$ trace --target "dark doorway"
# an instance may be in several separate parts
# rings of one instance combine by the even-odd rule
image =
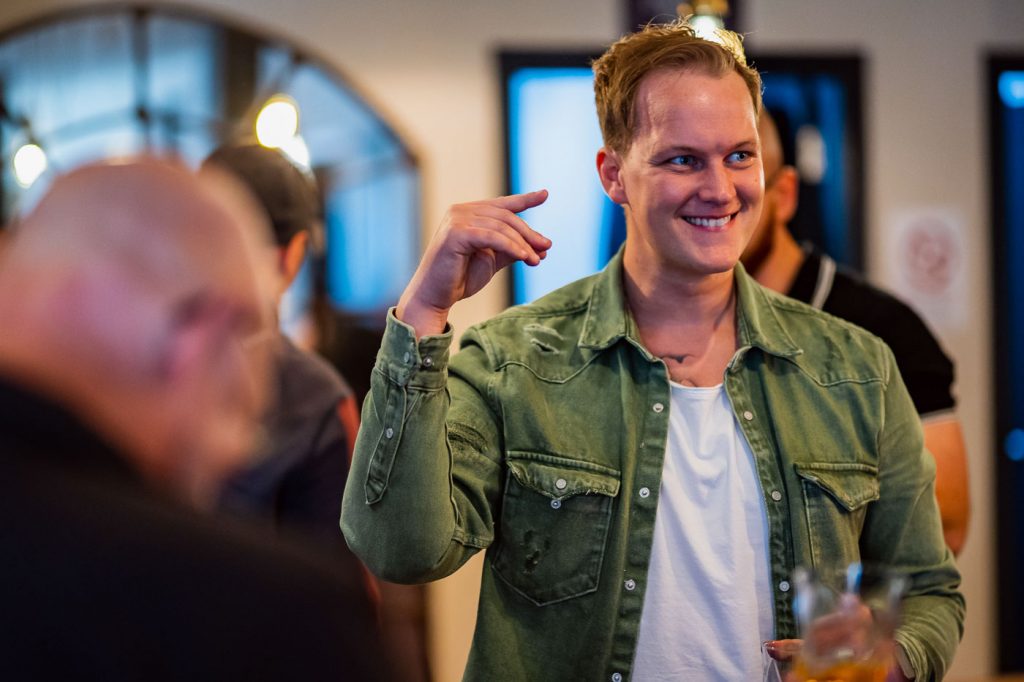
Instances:
[[[1000,672],[1024,672],[1024,650],[1021,646],[1020,614],[1024,611],[1024,516],[1024,362],[1020,352],[1024,345],[1024,188],[1024,54],[990,56],[987,67],[992,235],[994,310],[994,381],[996,393],[996,430],[997,446],[995,454],[998,583],[998,659]]]
[[[863,269],[864,200],[864,133],[861,104],[862,62],[859,56],[826,54],[770,55],[750,55],[751,61],[761,74],[764,85],[764,105],[772,114],[778,126],[786,163],[796,166],[800,172],[800,202],[789,228],[798,241],[810,241],[838,261],[859,270]]]

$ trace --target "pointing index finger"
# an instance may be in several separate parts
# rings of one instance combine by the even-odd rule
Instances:
[[[548,197],[548,191],[544,189],[530,192],[499,197],[490,201],[491,204],[510,211],[514,213],[518,213],[539,205],[545,202]]]

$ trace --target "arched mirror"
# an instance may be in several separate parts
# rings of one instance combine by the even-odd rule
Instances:
[[[138,5],[63,11],[0,33],[0,215],[5,223],[39,197],[55,174],[91,160],[140,152],[177,157],[195,167],[217,144],[254,129],[258,118],[269,136],[267,145],[280,146],[319,180],[323,199],[324,245],[283,309],[284,325],[295,325],[299,313],[308,309],[318,287],[330,307],[351,321],[379,312],[395,301],[413,271],[419,251],[420,176],[416,157],[381,116],[338,71],[284,40],[257,34],[214,17],[186,10]],[[298,120],[289,129],[289,107]]]

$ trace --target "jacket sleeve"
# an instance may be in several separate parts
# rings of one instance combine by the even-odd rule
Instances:
[[[381,579],[404,583],[423,582],[449,576],[479,550],[488,547],[494,537],[494,519],[502,485],[501,433],[495,412],[487,397],[492,376],[480,336],[471,330],[463,340],[463,347],[449,368],[450,333],[416,340],[413,329],[396,318],[391,310],[371,381],[371,389],[364,403],[360,427],[342,506],[341,528],[350,547]]]
[[[916,680],[923,682],[942,679],[950,665],[962,634],[965,605],[959,589],[960,577],[951,553],[945,545],[934,490],[935,463],[924,447],[920,421],[895,364],[891,351],[885,346],[887,368],[883,420],[878,440],[880,496],[869,512],[861,539],[861,553],[865,562],[894,567],[911,579],[903,606],[902,623],[896,634],[896,639],[916,673]]]

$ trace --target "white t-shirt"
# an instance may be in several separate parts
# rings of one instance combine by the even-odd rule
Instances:
[[[686,387],[672,383],[668,440],[655,525],[652,551],[632,679],[643,682],[650,680],[760,680],[762,675],[760,643],[773,637],[774,624],[767,541],[767,516],[751,450],[737,424],[724,387]]]

